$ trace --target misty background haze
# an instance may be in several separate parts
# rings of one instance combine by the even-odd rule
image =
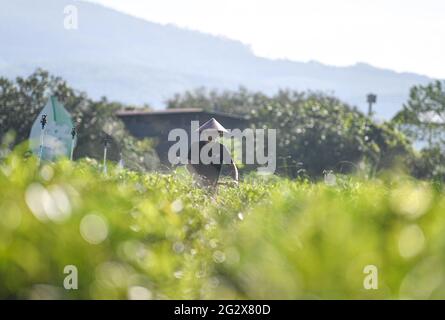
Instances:
[[[391,1],[391,5],[366,1],[304,1],[290,7],[290,1],[266,2],[243,1],[241,5],[231,1],[226,2],[192,1],[182,2],[170,0],[161,3],[148,1],[99,1],[126,12],[119,12],[91,2],[61,0],[17,1],[0,0],[0,36],[2,43],[0,54],[0,74],[9,77],[29,74],[39,66],[65,78],[75,88],[85,91],[94,98],[106,96],[110,99],[138,105],[146,103],[162,109],[165,101],[175,93],[203,86],[220,89],[235,89],[242,85],[250,89],[272,94],[281,88],[304,90],[319,90],[333,94],[362,110],[367,108],[365,95],[372,91],[379,95],[375,110],[380,117],[388,118],[395,114],[407,99],[410,86],[429,83],[432,78],[445,76],[444,65],[437,59],[444,54],[444,22],[438,18],[444,6],[440,1],[422,1],[422,10],[416,10],[418,1]],[[79,30],[66,30],[63,26],[64,6],[75,3],[79,16]],[[400,73],[389,69],[412,72]],[[419,40],[419,33],[425,36]]]

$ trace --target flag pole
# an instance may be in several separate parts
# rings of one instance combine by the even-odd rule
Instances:
[[[120,159],[118,165],[120,169],[123,169],[125,164],[123,157],[122,152],[120,152]]]
[[[76,129],[73,125],[73,127],[71,133],[72,138],[71,149],[70,156],[70,160],[73,161],[74,145],[74,141],[77,134]]]
[[[47,122],[47,115],[45,114],[43,115],[42,116],[40,121],[41,125],[41,135],[39,153],[39,157],[38,159],[39,165],[41,161],[43,156],[44,138],[45,134],[45,129]]]
[[[104,146],[104,150],[103,167],[103,171],[106,175],[107,171],[107,162],[106,164],[107,158],[107,152],[108,146],[111,140],[109,136],[110,135],[106,135],[103,140]]]

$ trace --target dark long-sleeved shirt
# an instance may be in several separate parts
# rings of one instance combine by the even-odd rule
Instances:
[[[201,179],[203,184],[209,186],[215,186],[218,181],[222,168],[223,164],[232,164],[233,162],[229,152],[225,146],[217,142],[199,141],[194,144],[198,144],[198,148],[194,147],[200,152],[195,156],[197,163],[193,163],[192,151],[194,150],[193,146],[189,149],[188,158],[190,166],[193,168],[195,174],[197,174]],[[206,144],[209,148],[208,156],[210,159],[210,163],[203,163],[201,155],[201,151]],[[219,150],[216,152],[212,151]]]

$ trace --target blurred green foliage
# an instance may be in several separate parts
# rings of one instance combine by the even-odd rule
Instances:
[[[122,299],[133,298],[156,299],[195,299],[224,298],[249,299],[291,299],[322,298],[349,299],[445,298],[445,195],[442,187],[403,176],[383,176],[379,179],[367,180],[345,176],[334,176],[324,182],[314,183],[304,180],[292,181],[275,176],[263,177],[248,176],[237,188],[221,187],[216,196],[194,186],[186,171],[179,169],[171,174],[150,173],[146,174],[125,170],[110,164],[107,176],[102,173],[101,166],[94,160],[85,159],[75,162],[63,160],[38,166],[35,157],[23,157],[24,148],[4,154],[0,167],[0,298],[73,299]],[[78,290],[64,290],[64,267],[73,264],[78,268]],[[364,290],[363,283],[366,276],[363,271],[368,264],[378,267],[378,290]]]
[[[278,128],[278,171],[297,180],[272,176],[247,175],[238,187],[221,186],[216,196],[196,187],[187,172],[181,168],[168,174],[127,170],[110,163],[105,175],[98,160],[102,157],[101,134],[108,133],[114,138],[116,148],[111,150],[109,159],[118,160],[122,151],[128,168],[140,169],[154,168],[150,141],[138,141],[128,135],[114,113],[123,106],[103,100],[95,102],[69,88],[64,81],[40,70],[27,78],[17,78],[15,82],[0,79],[0,256],[0,298],[7,299],[199,299],[222,298],[247,299],[306,299],[317,298],[352,299],[445,298],[445,194],[442,184],[417,180],[404,175],[394,164],[404,164],[415,176],[425,178],[444,177],[442,148],[436,144],[417,155],[412,151],[406,138],[394,126],[405,131],[408,120],[426,110],[421,93],[434,97],[436,105],[441,103],[441,87],[419,88],[413,91],[405,116],[396,118],[393,123],[377,124],[355,109],[332,97],[316,93],[301,93],[283,90],[271,97],[241,89],[237,92],[201,92],[179,95],[169,102],[169,107],[190,107],[189,101],[195,101],[194,107],[250,115],[256,127]],[[65,160],[39,165],[35,157],[30,157],[24,142],[11,152],[11,147],[26,140],[30,125],[50,94],[55,94],[74,116],[79,126],[79,144],[76,163]],[[67,290],[63,287],[65,266],[78,267],[78,290]],[[367,275],[363,270],[371,264],[378,269],[378,290],[366,290],[363,285]],[[325,180],[315,183],[304,177],[324,176]],[[334,172],[359,173],[351,176],[335,175]]]

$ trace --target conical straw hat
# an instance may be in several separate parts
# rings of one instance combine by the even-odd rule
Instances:
[[[228,132],[218,121],[213,118],[210,119],[210,120],[206,122],[200,127],[199,127],[198,131],[201,132],[205,130],[215,130],[219,132],[223,132],[228,133]]]

